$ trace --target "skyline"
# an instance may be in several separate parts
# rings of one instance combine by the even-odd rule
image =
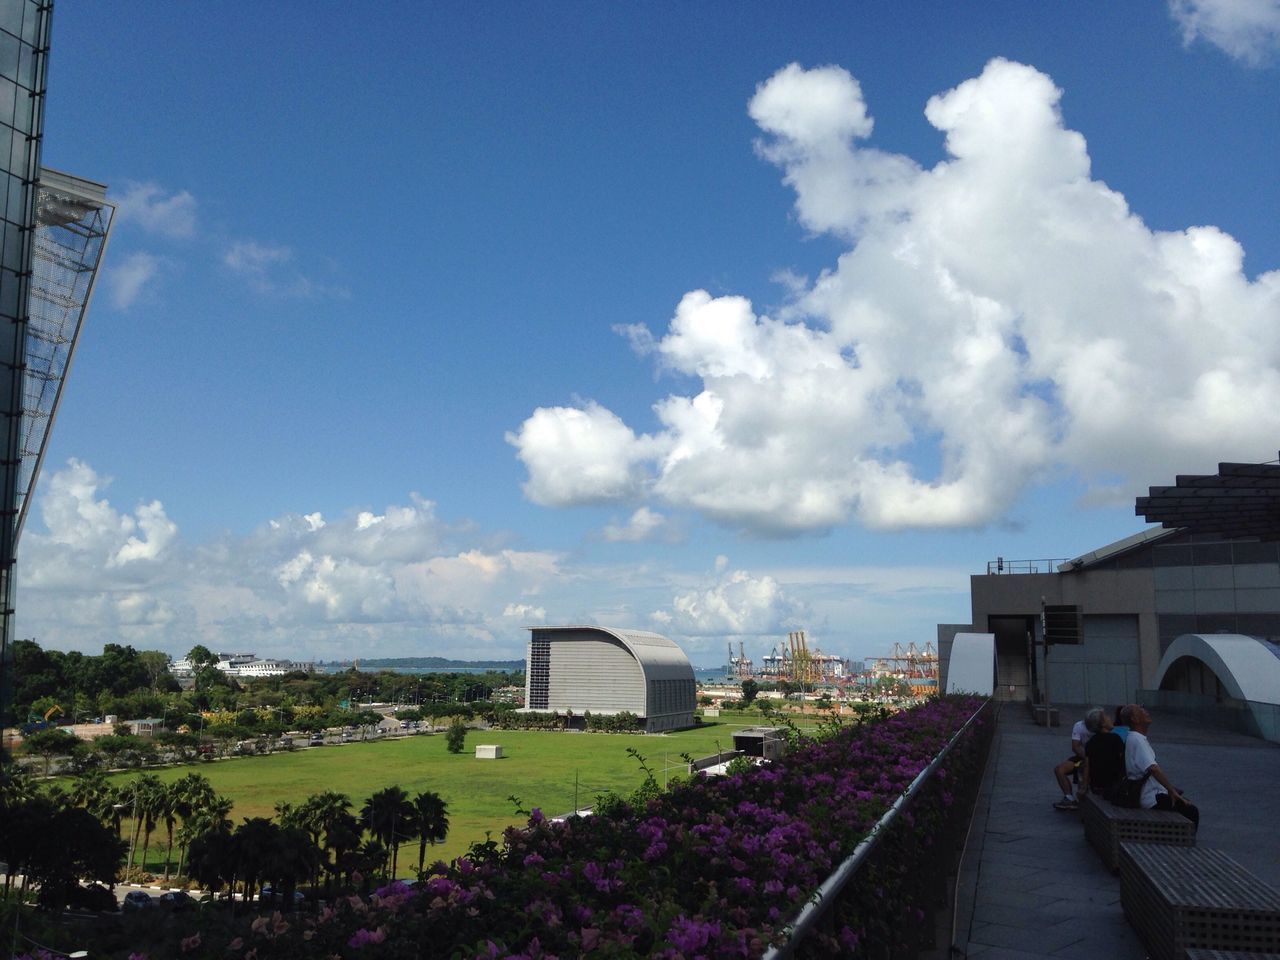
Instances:
[[[1269,172],[1280,125],[1276,94],[1280,4],[1216,1],[1043,11],[1001,3],[977,16],[925,10],[661,6],[638,12],[567,3],[476,18],[460,7],[389,4],[354,19],[339,5],[176,11],[66,1],[55,12],[43,163],[109,184],[118,217],[20,550],[16,635],[94,653],[107,641],[183,654],[195,643],[298,659],[423,656],[489,660],[523,655],[529,624],[584,623],[657,630],[678,641],[697,665],[716,664],[740,639],[754,660],[799,628],[824,652],[863,659],[934,638],[933,624],[968,619],[968,577],[995,559],[1068,558],[1142,530],[1132,499],[1179,473],[1211,472],[1219,460],[1274,461],[1280,424],[1280,187]]]

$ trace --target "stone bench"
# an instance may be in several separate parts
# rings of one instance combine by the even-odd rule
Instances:
[[[1180,814],[1169,811],[1137,809],[1116,806],[1096,794],[1087,794],[1082,798],[1079,808],[1086,839],[1093,846],[1109,869],[1114,872],[1119,869],[1120,844],[1124,842],[1166,844],[1181,846],[1195,846],[1194,824]]]
[[[1124,842],[1120,849],[1121,902],[1124,913],[1155,960],[1183,960],[1194,950],[1239,952],[1246,956],[1274,954],[1280,947],[1280,893],[1253,875],[1221,851],[1205,848]]]

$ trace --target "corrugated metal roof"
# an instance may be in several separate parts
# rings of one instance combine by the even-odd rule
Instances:
[[[552,631],[562,632],[591,631],[604,633],[617,639],[636,657],[647,680],[694,680],[692,665],[683,651],[675,642],[661,635],[645,631],[618,629],[594,625],[558,625],[530,627],[531,632]]]

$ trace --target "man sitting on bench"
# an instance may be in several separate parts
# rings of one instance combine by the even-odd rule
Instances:
[[[1085,758],[1080,777],[1078,794],[1081,798],[1090,791],[1100,794],[1125,776],[1125,742],[1114,730],[1112,719],[1103,708],[1095,707],[1085,717],[1086,727],[1092,734],[1085,746]]]
[[[1155,755],[1146,735],[1153,717],[1143,706],[1129,705],[1127,714],[1131,730],[1126,741],[1125,754],[1126,777],[1135,780],[1145,778],[1142,789],[1140,807],[1145,809],[1171,810],[1187,817],[1198,829],[1199,813],[1198,808],[1188,802],[1178,789],[1173,786],[1156,761]]]

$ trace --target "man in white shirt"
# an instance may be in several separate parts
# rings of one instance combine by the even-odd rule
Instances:
[[[1062,800],[1055,803],[1054,808],[1061,810],[1076,810],[1078,805],[1068,778],[1079,769],[1085,758],[1085,746],[1092,734],[1083,719],[1073,725],[1071,736],[1071,745],[1072,755],[1054,767],[1054,775],[1063,796]]]
[[[1159,765],[1147,736],[1152,716],[1144,707],[1135,704],[1128,707],[1127,713],[1130,731],[1125,743],[1125,759],[1126,777],[1133,780],[1146,778],[1143,784],[1139,806],[1144,809],[1172,810],[1186,817],[1198,828],[1199,812],[1169,780]]]

